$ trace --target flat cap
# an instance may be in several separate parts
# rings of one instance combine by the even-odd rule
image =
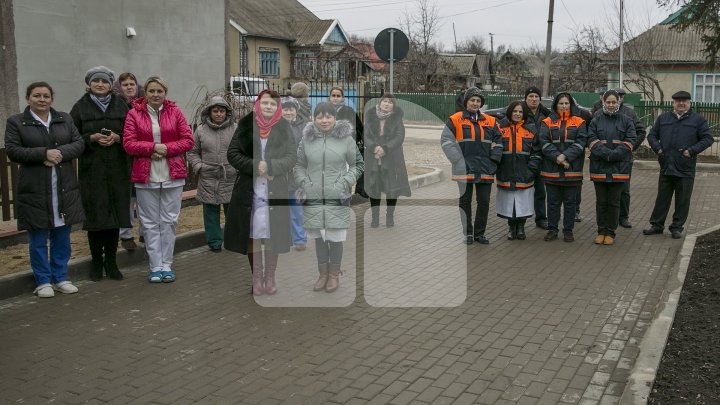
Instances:
[[[614,90],[618,93],[618,94],[622,96],[626,94],[626,91],[622,88],[618,88]]]
[[[672,99],[691,99],[691,96],[689,92],[685,91],[678,91],[672,95]]]

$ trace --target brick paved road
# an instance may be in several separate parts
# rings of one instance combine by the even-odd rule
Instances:
[[[583,208],[586,221],[577,225],[575,243],[543,242],[541,230],[530,228],[527,241],[505,241],[505,224],[491,213],[489,228],[490,246],[460,246],[455,184],[445,182],[415,191],[412,199],[398,209],[396,227],[362,230],[348,242],[342,288],[333,295],[309,292],[315,276],[312,249],[281,256],[280,294],[255,300],[248,294],[250,276],[245,257],[227,252],[212,254],[201,248],[177,255],[178,281],[171,285],[148,285],[143,266],[126,269],[124,282],[82,283],[80,294],[41,301],[29,295],[0,302],[0,403],[289,403],[458,403],[509,404],[553,403],[616,404],[638,353],[638,344],[651,320],[682,242],[665,236],[644,237],[640,233],[652,209],[656,179],[654,171],[636,170],[633,182],[633,230],[620,229],[616,247],[593,246],[594,191],[591,184],[585,182]],[[689,232],[720,223],[720,175],[700,173],[696,183]],[[366,204],[355,211],[367,226],[369,217]]]

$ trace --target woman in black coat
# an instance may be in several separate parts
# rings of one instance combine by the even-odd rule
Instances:
[[[598,233],[594,243],[602,245],[613,245],[616,237],[615,231],[618,227],[620,207],[620,198],[624,183],[629,182],[632,165],[632,154],[633,146],[636,142],[636,133],[634,124],[631,118],[619,112],[620,102],[619,94],[614,90],[608,90],[603,96],[603,102],[602,113],[598,114],[590,123],[588,135],[588,147],[590,151],[590,177],[594,184],[596,193],[596,206]]]
[[[360,153],[364,155],[365,146],[364,145],[364,128],[363,123],[359,116],[351,106],[345,104],[344,90],[340,87],[332,87],[328,100],[336,109],[336,120],[343,120],[348,122],[352,125],[354,133],[355,141]],[[369,197],[365,189],[364,172],[357,181],[355,185],[355,194],[357,194],[364,198],[368,198]]]
[[[397,105],[396,99],[391,94],[385,94],[378,100],[378,104],[372,111],[368,111],[365,116],[364,135],[365,145],[367,153],[365,157],[365,170],[366,180],[365,189],[370,197],[372,218],[371,227],[375,228],[379,226],[379,207],[382,193],[386,194],[387,209],[386,218],[386,227],[394,227],[394,210],[399,196],[411,196],[411,193],[403,151],[403,144],[405,136],[405,128],[403,122],[403,112]]]
[[[84,146],[83,141],[69,115],[51,108],[54,96],[51,86],[44,82],[34,82],[27,87],[26,98],[28,105],[23,113],[10,117],[6,123],[5,145],[6,153],[11,160],[20,164],[15,192],[15,201],[17,209],[17,228],[28,232],[30,263],[37,285],[35,292],[41,298],[54,297],[54,290],[69,294],[79,291],[67,278],[67,266],[71,253],[70,236],[71,226],[83,221],[84,215],[80,197],[79,185],[71,162],[82,154]],[[48,257],[48,239],[50,243],[50,257]]]
[[[114,73],[102,65],[88,70],[84,79],[89,89],[74,105],[70,114],[85,143],[85,150],[79,161],[78,174],[80,182],[82,200],[86,215],[83,227],[87,232],[88,241],[92,257],[92,268],[91,279],[95,281],[102,279],[104,271],[108,278],[119,280],[124,279],[116,264],[116,254],[119,238],[119,229],[131,227],[129,209],[131,196],[130,167],[131,161],[122,146],[122,138],[125,118],[129,109],[128,104],[117,94],[112,91]]]
[[[275,273],[279,254],[289,252],[291,244],[288,192],[288,177],[298,157],[290,125],[282,117],[279,94],[271,90],[264,90],[258,95],[253,112],[241,120],[228,148],[228,162],[238,171],[226,220],[224,237],[226,250],[248,255],[253,275],[252,295],[273,294],[277,292]],[[264,246],[264,265],[263,258],[262,246]]]

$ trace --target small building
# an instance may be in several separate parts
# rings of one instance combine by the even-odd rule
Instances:
[[[435,86],[437,91],[448,92],[475,86],[484,87],[490,83],[490,78],[489,55],[485,54],[469,54],[439,53],[437,56],[436,68],[434,73],[435,79]]]

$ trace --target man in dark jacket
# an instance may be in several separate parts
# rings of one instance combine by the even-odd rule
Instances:
[[[678,239],[682,237],[683,228],[688,216],[694,180],[697,155],[712,145],[714,140],[705,118],[691,110],[690,95],[687,91],[680,91],[672,95],[672,101],[673,111],[661,114],[656,120],[648,136],[648,141],[653,150],[657,153],[660,166],[660,172],[658,184],[658,192],[650,221],[651,227],[642,232],[646,235],[662,234],[673,194],[675,195],[675,207],[672,223],[669,228],[673,239]]]
[[[523,101],[523,107],[527,114],[527,121],[533,123],[536,130],[536,142],[539,143],[539,130],[541,122],[550,115],[550,110],[541,104],[541,100],[542,94],[540,89],[535,86],[530,86],[525,92],[525,97]],[[534,198],[535,218],[536,226],[545,230],[549,230],[548,226],[546,200],[546,192],[544,184],[538,170],[534,183]]]

